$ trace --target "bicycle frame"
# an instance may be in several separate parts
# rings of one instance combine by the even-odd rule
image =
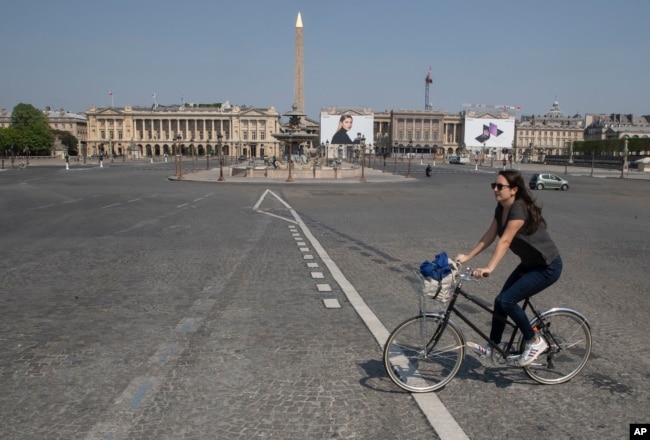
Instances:
[[[505,359],[511,354],[511,350],[516,338],[518,326],[507,317],[503,318],[494,314],[494,309],[484,303],[482,299],[476,297],[462,290],[462,275],[454,290],[454,292],[443,314],[443,319],[434,333],[430,341],[426,345],[428,353],[433,349],[442,333],[444,332],[451,317],[452,313],[457,316],[479,335],[496,351]],[[487,334],[486,334],[456,307],[456,302],[459,296],[463,297],[506,324],[506,326],[512,330],[510,338],[504,349],[498,345],[492,342]],[[522,307],[525,312],[529,308],[539,322],[543,323],[542,317],[533,306],[529,298],[525,299]],[[427,312],[421,306],[421,316],[433,315],[436,313]]]
[[[496,344],[457,306],[458,298],[462,297],[494,317],[495,313],[491,305],[482,299],[474,296],[462,289],[462,282],[472,280],[470,268],[454,277],[450,298],[442,285],[429,285],[419,272],[413,271],[423,284],[419,292],[420,313],[402,322],[390,334],[383,349],[383,361],[387,372],[393,382],[408,392],[427,392],[437,390],[447,385],[460,370],[468,344],[462,328],[450,316],[456,315],[492,347],[492,360],[495,364],[522,366],[527,375],[536,382],[549,385],[564,383],[580,372],[588,360],[592,347],[592,338],[589,324],[585,317],[575,310],[564,308],[554,308],[539,313],[528,298],[523,301],[523,309],[532,314],[531,324],[549,344],[540,361],[524,365],[519,365],[516,360],[524,344],[523,335],[513,320],[507,316],[497,317],[511,332],[508,342]],[[444,295],[438,299],[438,307],[434,310],[427,311],[431,299],[436,300],[441,291]]]

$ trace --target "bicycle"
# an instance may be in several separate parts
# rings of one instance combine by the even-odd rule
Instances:
[[[411,392],[429,392],[441,389],[453,379],[459,371],[463,361],[467,344],[462,329],[450,318],[453,313],[492,346],[492,361],[498,365],[516,365],[516,360],[523,350],[525,342],[522,333],[511,319],[504,319],[507,331],[512,331],[509,340],[497,345],[466,316],[456,306],[457,300],[462,297],[493,315],[494,311],[490,306],[462,289],[463,282],[473,280],[469,267],[465,272],[458,274],[452,286],[452,293],[446,306],[437,312],[427,312],[427,295],[420,289],[420,310],[418,315],[408,319],[396,327],[390,335],[384,347],[383,360],[388,375],[397,386]],[[522,368],[531,379],[542,384],[561,384],[576,376],[584,367],[591,353],[592,341],[590,326],[586,318],[577,311],[567,308],[554,308],[540,313],[527,298],[523,304],[523,309],[532,312],[531,325],[548,342],[549,348],[534,362]],[[425,280],[418,271],[412,270],[423,284]]]

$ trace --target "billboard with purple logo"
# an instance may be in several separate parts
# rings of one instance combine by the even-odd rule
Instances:
[[[514,118],[510,119],[482,118],[476,118],[466,117],[465,122],[464,142],[467,148],[488,147],[511,148],[514,140],[514,132],[515,122]]]

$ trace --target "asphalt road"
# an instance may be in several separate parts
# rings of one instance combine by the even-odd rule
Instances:
[[[544,438],[554,439],[627,438],[630,423],[648,423],[650,302],[648,261],[650,206],[647,202],[648,181],[572,176],[570,190],[535,192],[564,258],[565,269],[560,281],[535,299],[541,309],[564,305],[581,311],[591,322],[595,345],[591,359],[579,376],[560,386],[536,385],[518,368],[497,367],[468,355],[458,376],[434,397],[446,411],[435,413],[392,384],[382,368],[380,343],[350,300],[349,291],[356,292],[383,329],[390,330],[417,310],[411,267],[445,249],[450,255],[470,249],[488,225],[495,205],[489,186],[493,172],[471,173],[468,167],[436,166],[433,178],[424,178],[420,164],[414,166],[415,179],[406,182],[294,184],[173,182],[174,163],[125,163],[72,167],[31,167],[0,172],[0,438],[150,439],[257,438],[316,439]],[[495,273],[473,291],[490,302],[516,261],[510,254]],[[487,329],[490,320],[468,305],[465,310]],[[443,431],[449,418],[462,432]]]

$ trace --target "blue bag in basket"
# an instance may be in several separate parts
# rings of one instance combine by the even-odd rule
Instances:
[[[420,269],[420,273],[426,278],[432,278],[437,281],[440,281],[447,276],[452,273],[452,268],[449,262],[447,254],[444,251],[439,254],[431,261],[426,260],[421,264]]]

